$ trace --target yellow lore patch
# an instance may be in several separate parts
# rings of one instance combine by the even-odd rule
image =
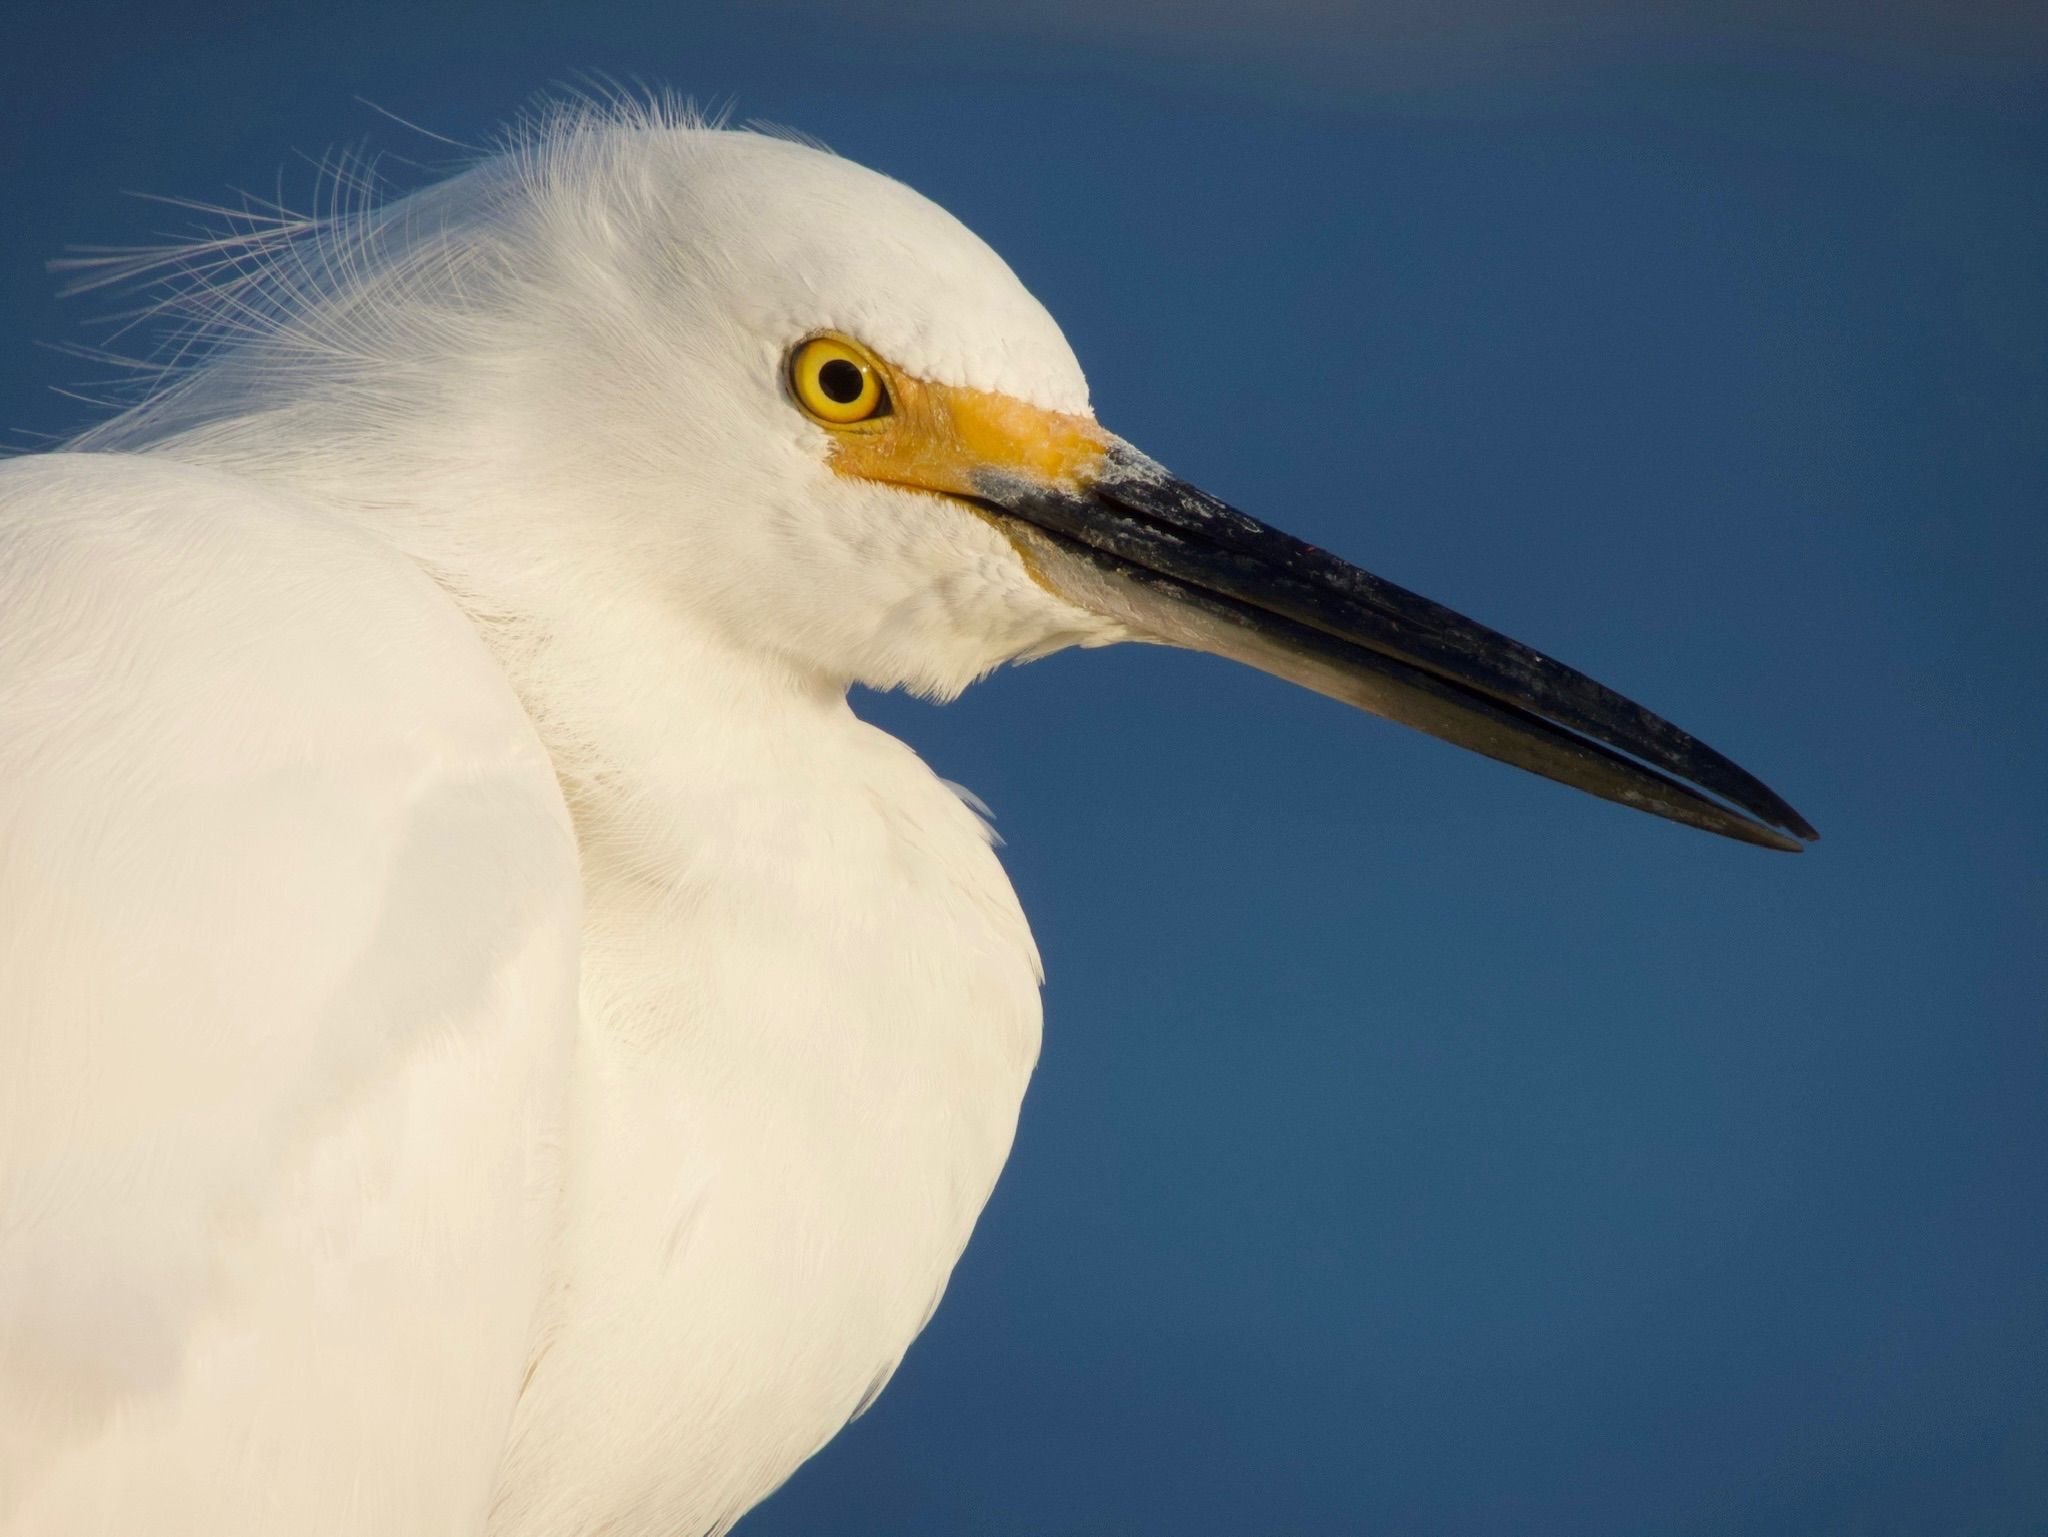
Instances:
[[[1069,487],[1088,483],[1107,450],[1111,438],[1091,418],[1046,410],[998,393],[936,384],[899,373],[871,360],[871,365],[884,371],[889,404],[887,413],[839,426],[827,420],[820,423],[834,430],[830,466],[842,475],[955,496],[974,497],[976,473],[992,471],[1039,483]]]

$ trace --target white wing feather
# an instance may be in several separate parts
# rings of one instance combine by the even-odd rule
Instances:
[[[527,1358],[557,1194],[555,1124],[574,1023],[578,886],[574,840],[552,769],[527,717],[468,621],[427,577],[396,555],[294,500],[227,475],[131,456],[68,453],[0,464],[0,1532],[12,1534],[464,1534],[479,1531]]]

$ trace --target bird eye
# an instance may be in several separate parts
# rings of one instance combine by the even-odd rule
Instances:
[[[890,407],[889,396],[878,366],[865,352],[850,343],[833,337],[816,337],[798,345],[790,360],[790,385],[798,401],[809,414],[830,425],[848,425],[887,414]]]

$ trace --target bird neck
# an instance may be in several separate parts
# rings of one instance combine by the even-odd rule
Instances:
[[[648,595],[614,592],[600,601],[595,594],[573,621],[507,621],[473,607],[471,611],[535,722],[574,815],[594,896],[610,878],[639,879],[692,865],[699,829],[728,821],[736,804],[810,799],[859,758],[845,750],[867,732],[848,707],[845,682],[801,670],[772,652],[736,645],[718,628],[672,611]]]

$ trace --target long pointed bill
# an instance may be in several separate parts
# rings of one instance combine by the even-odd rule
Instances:
[[[1569,667],[1255,520],[1173,476],[1086,417],[1049,412],[1007,396],[891,373],[892,412],[839,434],[830,462],[842,474],[964,499],[1003,529],[1041,583],[1070,602],[1115,619],[1135,635],[1231,658],[1490,757],[1634,808],[1763,847],[1794,852],[1818,835],[1784,800],[1733,762],[1666,721]]]
[[[1116,618],[1141,636],[1229,657],[1487,756],[1631,807],[1767,848],[1796,852],[1818,834],[1783,799],[1733,762],[1663,719],[1566,665],[1257,521],[1187,484],[1116,439],[1084,482],[1064,485],[988,466],[973,475],[974,498],[998,516],[1043,583],[1070,601]]]

